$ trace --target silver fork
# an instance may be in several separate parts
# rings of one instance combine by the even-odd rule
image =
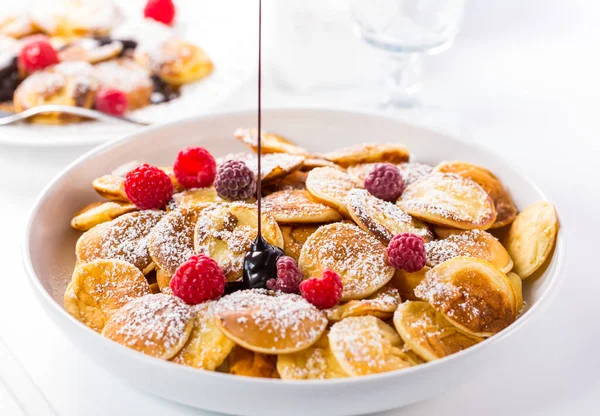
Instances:
[[[115,116],[94,110],[79,107],[63,105],[41,105],[43,106],[34,107],[18,113],[4,112],[0,111],[0,126],[13,124],[31,117],[41,114],[56,112],[74,115],[96,120],[100,121],[111,122],[115,121],[133,124],[141,126],[148,126],[150,123],[141,122],[127,117]]]

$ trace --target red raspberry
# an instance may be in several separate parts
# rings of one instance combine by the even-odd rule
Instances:
[[[128,103],[128,99],[126,94],[120,90],[110,88],[107,88],[97,91],[95,106],[98,111],[117,116],[122,116],[127,111]]]
[[[217,194],[223,199],[232,200],[246,200],[256,195],[256,177],[253,171],[242,161],[231,160],[225,162],[219,169],[214,183]]]
[[[194,305],[221,297],[224,293],[226,282],[226,278],[222,270],[215,260],[203,254],[191,256],[188,260],[177,268],[170,282],[170,287],[174,295],[180,298],[188,304]]]
[[[426,252],[423,239],[418,235],[411,233],[402,233],[393,237],[387,248],[388,263],[393,267],[397,269],[403,269],[410,273],[416,272],[422,269],[426,263]]]
[[[308,279],[301,282],[299,286],[300,292],[307,301],[320,309],[326,309],[334,306],[341,300],[343,289],[343,285],[340,276],[335,272],[329,269],[325,269],[320,278],[314,277]]]
[[[287,293],[297,293],[299,288],[300,283],[303,279],[303,275],[299,269],[296,261],[292,257],[286,256],[282,256],[277,259],[276,265],[277,273],[277,279],[269,279],[266,284],[268,289],[281,291]]]
[[[19,54],[18,61],[20,68],[27,73],[31,73],[38,70],[41,70],[49,66],[59,63],[59,58],[56,51],[47,40],[36,39],[26,42]]]
[[[167,25],[172,25],[175,17],[175,7],[172,0],[148,0],[148,1],[144,9],[144,15],[146,18],[150,18]]]
[[[178,182],[185,188],[203,188],[211,186],[215,179],[217,171],[217,166],[214,158],[205,148],[199,147],[189,147],[179,152],[173,166],[174,172]]]
[[[125,180],[124,187],[126,194],[131,202],[142,209],[158,209],[163,208],[173,195],[174,189],[173,183],[167,174],[157,167],[147,164],[143,164],[127,173]]]
[[[364,181],[364,185],[368,192],[376,197],[386,201],[395,202],[400,196],[404,189],[404,182],[399,169],[394,164],[384,163],[378,165],[372,170]]]

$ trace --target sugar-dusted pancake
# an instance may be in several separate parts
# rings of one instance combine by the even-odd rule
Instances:
[[[455,174],[435,172],[406,187],[397,204],[407,213],[424,221],[443,226],[464,229],[487,229],[494,223],[496,216],[493,201],[481,186],[471,180]]]
[[[331,328],[329,334],[330,347],[335,357],[343,370],[352,376],[359,376],[396,370],[410,367],[412,364],[403,350],[403,342],[394,329],[376,317],[370,316],[363,316],[359,317],[350,317],[334,324]]]
[[[383,243],[387,245],[394,236],[401,233],[413,233],[422,237],[425,243],[434,239],[433,233],[429,229],[426,224],[413,218],[396,205],[392,203],[377,198],[364,189],[352,189],[348,194],[346,201],[348,211],[352,219],[364,230],[371,233]]]
[[[146,210],[133,212],[123,215],[111,221],[100,224],[86,232],[77,240],[76,251],[78,263],[84,263],[99,259],[118,259],[128,261],[140,269],[145,275],[154,269],[154,264],[148,252],[148,235],[165,214],[163,211]]]
[[[324,154],[325,158],[343,167],[347,167],[363,163],[383,162],[396,163],[406,162],[410,159],[410,154],[407,148],[401,144],[383,143],[364,143]]]
[[[458,329],[428,303],[422,302],[409,301],[399,305],[394,315],[394,326],[406,344],[416,353],[426,361],[430,361],[444,357],[460,351],[481,342],[483,338],[472,336]]]
[[[28,13],[11,13],[3,10],[0,14],[0,35],[16,39],[19,39],[32,34],[35,33],[36,29]]]
[[[331,222],[341,221],[342,218],[339,212],[328,206],[316,201],[307,190],[287,190],[276,192],[264,197],[262,201],[264,212],[272,216],[278,223],[297,224],[303,223],[316,224]]]
[[[150,104],[150,100],[153,89],[153,83],[148,72],[133,60],[127,57],[123,57],[98,64],[94,68],[94,75],[101,85],[105,88],[114,88],[122,91],[127,95],[128,101],[128,109],[133,110],[144,107]]]
[[[118,41],[113,41],[105,43],[93,38],[79,38],[74,40],[69,38],[51,38],[51,42],[58,53],[59,60],[62,62],[69,61],[83,61],[91,64],[95,64],[117,58],[123,51],[123,44]]]
[[[302,248],[298,264],[305,278],[321,275],[324,269],[331,269],[340,275],[343,285],[342,301],[367,298],[388,283],[394,274],[394,269],[387,264],[386,247],[371,235],[352,224],[342,223],[334,223],[321,227],[309,237]]]
[[[325,332],[317,342],[312,346],[299,352],[288,354],[280,354],[277,359],[277,369],[282,379],[287,380],[329,379],[349,377],[348,375],[340,365],[331,350],[328,337],[328,332]]]
[[[121,260],[110,260],[98,259],[85,264],[81,264],[76,267],[73,273],[72,279],[64,295],[64,307],[67,312],[83,323],[96,331],[101,331],[112,313],[133,299],[150,293],[150,288],[144,276],[136,267],[129,263]]]
[[[237,344],[252,351],[269,354],[279,354],[290,353],[302,350],[316,343],[323,333],[327,325],[327,320],[323,312],[319,310],[298,295],[257,289],[248,290],[235,292],[220,299],[217,303],[216,309],[217,323],[222,331]]]
[[[258,215],[256,206],[240,203],[214,204],[204,210],[197,223],[194,236],[195,252],[206,254],[216,261],[222,269],[229,282],[242,277],[243,263],[245,257],[257,235]],[[283,236],[276,222],[270,215],[262,214],[262,235],[272,245],[283,248],[284,244]]]
[[[176,38],[171,38],[158,45],[152,44],[148,49],[142,45],[135,50],[134,55],[136,61],[148,71],[157,75],[168,84],[177,86],[196,81],[206,77],[213,72],[214,66],[210,58],[204,50],[198,46]]]
[[[555,208],[549,201],[538,201],[528,207],[518,215],[509,230],[505,245],[514,262],[514,272],[524,279],[530,276],[543,265],[545,261],[549,258],[555,245],[559,226],[558,219]]]
[[[324,310],[330,322],[336,322],[351,316],[363,316],[368,315],[377,317],[383,320],[387,320],[391,318],[396,309],[402,300],[398,291],[393,285],[388,284],[369,297],[359,300],[352,300],[335,306],[329,309]]]
[[[172,210],[174,207],[181,208],[200,205],[201,206],[211,203],[220,202],[226,202],[218,196],[214,187],[208,187],[206,188],[202,188],[188,189],[174,194],[172,203],[168,204]]]
[[[213,371],[223,363],[235,345],[235,343],[228,338],[219,330],[215,321],[214,311],[215,303],[214,301],[204,303],[192,306],[191,308],[193,316],[194,326],[190,336],[187,342],[177,355],[172,358],[173,362],[197,368]]]
[[[466,162],[456,161],[450,161],[442,163],[435,168],[436,171],[456,174],[472,180],[481,186],[487,192],[494,202],[494,205],[497,212],[497,216],[495,221],[491,228],[498,228],[510,224],[515,218],[517,213],[517,209],[510,195],[499,179],[488,170],[480,166]]]
[[[128,202],[112,201],[106,201],[102,202],[97,202],[89,204],[76,213],[71,222],[71,226],[76,229],[82,231],[86,231],[99,224],[110,221],[124,214],[138,210],[136,206]]]
[[[194,326],[194,321],[191,308],[178,298],[162,294],[150,294],[133,300],[118,310],[114,312],[102,331],[102,335],[118,343],[142,353],[155,357],[168,360],[175,356],[181,350],[188,340]]]
[[[34,73],[26,78],[17,88],[14,95],[14,106],[16,112],[21,112],[41,105],[54,104],[89,108],[93,107],[98,86],[98,82],[91,74],[91,66],[85,62],[64,62]],[[43,124],[63,124],[81,120],[81,117],[62,113],[45,113],[29,118],[31,122]]]
[[[169,280],[179,266],[189,259],[194,253],[194,234],[196,225],[202,212],[208,205],[203,206],[195,205],[176,209],[164,215],[150,233],[148,237],[148,251],[153,261],[162,273],[161,277],[169,276]],[[163,284],[159,282],[162,288]]]
[[[341,213],[347,218],[351,218],[346,205],[346,201],[349,191],[359,187],[352,178],[345,173],[337,169],[328,167],[314,169],[310,171],[306,181],[306,185],[307,189],[313,197],[320,202],[333,208]]]
[[[456,257],[441,264],[428,271],[425,278],[414,290],[417,297],[430,303],[437,311],[441,313],[453,324],[463,331],[475,336],[488,337],[504,329],[516,319],[517,311],[517,301],[513,285],[507,276],[491,264],[479,259],[468,257]]]
[[[495,237],[486,231],[480,230],[462,230],[442,228],[436,228],[435,233],[443,239],[433,241],[426,243],[425,247],[427,252],[427,265],[433,267],[444,262],[452,258],[462,256],[479,258],[486,261],[494,265],[504,273],[508,273],[513,268],[513,262],[507,251]]]

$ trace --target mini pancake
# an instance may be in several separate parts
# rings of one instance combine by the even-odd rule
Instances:
[[[194,253],[194,234],[196,225],[199,217],[203,211],[208,205],[201,206],[197,205],[184,208],[179,208],[164,215],[150,233],[148,237],[148,251],[153,261],[164,276],[172,276],[178,267],[189,259]],[[160,281],[158,285],[165,286]]]
[[[284,241],[284,250],[285,254],[292,257],[298,262],[302,247],[310,235],[311,235],[322,225],[318,225],[282,225],[280,227]]]
[[[377,239],[354,225],[345,223],[334,223],[321,227],[309,237],[302,248],[298,264],[305,278],[321,275],[324,269],[331,269],[339,274],[343,284],[342,301],[365,298],[371,295],[387,284],[391,279],[395,270],[387,264],[386,249]]]
[[[410,301],[400,304],[394,315],[394,326],[406,344],[416,353],[426,361],[430,361],[442,358],[470,347],[482,341],[483,338],[473,336],[463,332],[457,328],[427,302],[419,302]]]
[[[161,211],[146,210],[148,211],[138,211],[125,214],[111,221],[100,224],[81,235],[77,242],[76,247],[77,263],[84,263],[99,259],[116,259],[128,261],[140,269],[145,275],[154,269],[154,264],[148,252],[148,236],[153,227],[161,220],[165,213]]]
[[[285,153],[295,155],[307,156],[309,155],[308,151],[296,145],[287,139],[279,135],[263,131],[261,134],[261,150],[262,154],[279,153]],[[258,153],[258,138],[257,129],[253,128],[238,128],[234,133],[235,138],[251,148],[256,153]]]
[[[212,301],[192,306],[191,308],[193,316],[194,326],[188,341],[178,354],[172,358],[172,361],[181,364],[192,367],[213,371],[223,363],[234,347],[235,343],[225,336],[218,328],[215,321],[214,312],[215,302]]]
[[[427,266],[434,267],[452,258],[462,256],[479,258],[486,261],[494,265],[504,273],[508,273],[513,268],[513,262],[507,251],[495,237],[486,231],[480,230],[460,230],[441,228],[437,228],[434,232],[443,239],[429,242],[425,245],[427,256]]]
[[[204,50],[198,46],[176,38],[172,38],[167,40],[154,50],[150,51],[140,48],[136,48],[134,55],[135,60],[148,71],[157,75],[168,84],[177,86],[192,82],[197,81],[209,75],[213,72],[214,66],[210,58]]]
[[[414,290],[416,297],[429,302],[437,311],[441,313],[454,325],[465,332],[480,337],[488,337],[502,330],[515,321],[517,313],[517,301],[513,285],[506,275],[489,263],[482,260],[469,257],[457,257],[443,263],[428,271],[425,278]]]
[[[370,316],[363,316],[359,317],[350,317],[334,324],[331,328],[329,334],[330,349],[344,371],[352,376],[360,376],[379,373],[407,368],[412,365],[403,349],[403,342],[394,329],[376,317]]]
[[[320,202],[333,208],[338,211],[347,218],[351,218],[345,203],[350,190],[359,187],[347,174],[337,169],[326,167],[314,169],[310,171],[306,181],[306,186],[313,198]]]
[[[223,333],[237,344],[251,351],[268,354],[280,354],[296,352],[307,348],[316,343],[325,330],[327,323],[325,314],[298,295],[257,289],[248,290],[235,292],[222,298],[217,302],[216,311],[216,322]]]
[[[82,61],[94,64],[117,58],[123,51],[123,44],[118,41],[113,41],[106,43],[102,43],[95,39],[91,38],[82,38],[74,40],[59,38],[52,38],[50,41],[58,52],[58,57],[61,62],[70,61]],[[63,43],[58,48],[56,43]]]
[[[514,272],[524,279],[530,276],[543,265],[550,256],[555,245],[559,226],[558,219],[555,208],[549,201],[538,201],[528,207],[516,217],[515,221],[511,225],[505,242],[505,246],[514,262]]]
[[[144,354],[163,359],[168,360],[178,354],[188,340],[194,326],[194,321],[191,308],[178,298],[162,294],[150,294],[133,300],[118,310],[114,312],[102,331],[102,335],[120,344]]]
[[[443,226],[462,229],[487,229],[495,222],[496,214],[493,202],[484,189],[473,181],[454,174],[434,172],[406,188],[398,202],[399,206],[407,213],[424,221]]]
[[[64,62],[31,74],[15,90],[13,102],[16,112],[21,112],[38,106],[54,104],[80,107],[92,109],[99,84],[91,74],[92,70],[91,66],[85,62]],[[40,124],[63,124],[82,120],[80,116],[63,113],[44,113],[30,118],[29,121]]]
[[[401,144],[385,143],[364,143],[324,154],[323,157],[343,167],[348,167],[354,165],[365,163],[381,162],[396,163],[406,162],[410,159],[410,154],[407,148]]]
[[[150,293],[150,288],[144,276],[136,267],[129,263],[121,260],[109,260],[100,259],[76,266],[70,283],[64,295],[64,306],[66,311],[74,317],[89,327],[100,333],[112,312],[123,306],[133,299]]]
[[[133,60],[127,57],[123,57],[98,64],[94,68],[94,75],[104,88],[113,88],[124,92],[127,96],[128,110],[135,110],[146,106],[150,104],[153,91],[153,83],[148,72]]]
[[[339,212],[328,206],[315,201],[309,192],[305,190],[288,190],[272,193],[262,199],[264,213],[271,215],[278,223],[293,223],[298,224],[303,223],[316,224],[331,222],[343,220]]]
[[[394,236],[403,233],[413,233],[422,237],[425,242],[433,241],[434,235],[424,223],[411,217],[394,204],[377,198],[364,189],[352,189],[348,194],[346,201],[348,211],[352,219],[364,230],[371,233],[383,243],[387,245]]]
[[[283,380],[331,379],[348,377],[348,375],[339,364],[329,346],[328,332],[325,332],[317,342],[316,344],[304,350],[295,353],[279,355],[277,359],[277,370]]]
[[[499,228],[509,224],[515,219],[517,213],[517,209],[510,195],[499,179],[488,170],[480,166],[466,162],[456,161],[450,161],[442,163],[435,168],[436,171],[456,174],[472,180],[481,186],[487,192],[494,202],[494,205],[497,212],[497,216],[495,221],[491,228]]]
[[[516,273],[510,272],[506,275],[513,285],[515,292],[517,304],[517,312],[519,313],[523,310],[524,302],[522,288],[522,280]]]
[[[124,214],[138,210],[138,208],[133,204],[127,202],[113,201],[106,201],[104,202],[97,202],[89,204],[76,213],[71,222],[71,226],[76,229],[82,231],[86,231],[99,224],[110,221]]]
[[[196,253],[204,253],[216,261],[222,269],[229,281],[233,281],[242,277],[244,259],[257,235],[258,215],[257,208],[253,205],[238,203],[230,204],[214,204],[203,210],[203,215],[199,217],[196,225],[194,237],[194,245]],[[270,215],[262,215],[262,235],[272,245],[283,248],[284,240],[278,225]]]
[[[392,284],[388,284],[369,297],[361,300],[351,300],[345,303],[337,305],[329,309],[324,310],[329,321],[332,322],[338,322],[345,318],[352,316],[374,316],[384,320],[389,320],[402,300],[398,291]]]
[[[249,377],[271,378],[276,379],[280,378],[279,374],[276,367],[277,356],[254,352],[239,346],[235,346],[228,358],[228,372],[231,374]]]

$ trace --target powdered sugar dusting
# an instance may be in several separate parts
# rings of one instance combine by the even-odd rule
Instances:
[[[105,328],[104,335],[124,345],[137,350],[146,354],[162,357],[166,353],[178,346],[183,344],[189,335],[189,323],[192,318],[192,313],[189,307],[178,298],[162,294],[153,294],[134,299],[115,313]]]
[[[385,247],[375,238],[354,225],[345,223],[335,223],[322,227],[309,237],[302,249],[300,259],[300,266],[305,276],[317,275],[321,271],[326,268],[336,271],[341,277],[344,287],[343,298],[348,299],[367,296],[374,292],[390,280],[393,274],[393,269],[387,263]]]
[[[481,230],[470,230],[463,232],[449,235],[447,238],[430,242],[425,244],[427,255],[427,262],[428,266],[433,267],[450,259],[461,256],[467,256],[485,259],[489,258],[491,248],[486,240],[480,237],[486,232]],[[489,238],[494,238],[491,234]]]
[[[252,334],[256,332],[267,333],[279,344],[284,344],[288,347],[297,348],[307,344],[312,344],[324,331],[327,321],[323,313],[298,295],[270,291],[263,289],[253,289],[251,290],[239,291],[221,298],[217,303],[215,313],[222,319],[232,316],[236,317],[237,326],[240,333]],[[270,347],[275,350],[277,346]]]
[[[82,235],[77,245],[78,259],[83,262],[101,258],[108,259],[120,259],[133,264],[141,270],[144,271],[152,261],[148,252],[148,236],[151,230],[165,214],[163,211],[140,211],[123,215],[111,221],[100,224]]]
[[[384,201],[369,194],[369,192],[363,189],[353,189],[348,194],[346,201],[348,209],[352,217],[360,226],[373,234],[382,241],[387,244],[395,235],[405,232],[410,232],[419,235],[426,241],[431,240],[433,235],[426,225],[416,226],[414,219],[397,206],[389,202]]]

